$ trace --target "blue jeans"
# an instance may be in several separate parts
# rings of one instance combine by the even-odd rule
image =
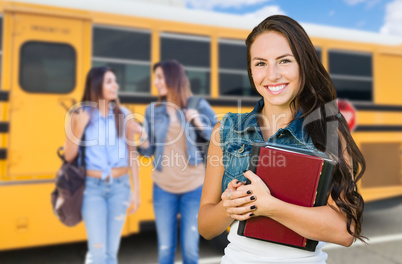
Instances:
[[[182,254],[184,264],[198,263],[198,254],[199,236],[197,224],[198,213],[200,202],[202,186],[190,192],[179,194],[171,193],[163,190],[155,184],[153,186],[153,200],[158,240],[158,252],[159,264],[170,264],[174,263],[177,240],[177,228],[178,216],[180,213],[180,243]]]
[[[117,257],[122,231],[126,217],[126,211],[129,205],[131,189],[130,184],[129,175],[128,174],[112,180],[114,182],[111,184],[103,180],[90,177],[86,177],[86,184],[83,201],[82,213],[87,233],[88,241],[88,251],[86,257],[86,263],[97,264],[114,264],[118,263]]]

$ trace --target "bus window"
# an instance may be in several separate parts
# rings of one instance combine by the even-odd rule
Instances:
[[[206,37],[193,36],[180,34],[162,33],[161,36],[161,61],[170,60],[176,60],[184,66],[187,75],[189,79],[192,92],[197,95],[210,95],[210,38]]]
[[[252,88],[250,84],[247,72],[247,52],[246,47],[243,41],[219,39],[219,80],[220,96],[256,96],[258,95]]]
[[[367,101],[372,101],[373,81],[372,58],[372,54],[346,52],[344,51],[329,51],[329,71],[333,82],[337,91],[338,98],[344,98],[352,100]]]
[[[71,45],[65,44],[44,42],[30,41],[23,44],[20,51],[20,69],[19,80],[21,88],[27,92],[38,93],[69,93],[74,89],[76,81],[75,72],[76,74],[76,53],[74,49]]]
[[[94,67],[107,65],[113,69],[116,73],[117,78],[120,87],[119,92],[124,93],[150,93],[150,73],[151,57],[150,53],[151,41],[151,37],[150,32],[143,30],[135,30],[118,28],[113,28],[97,26],[93,28],[93,53],[92,64]]]

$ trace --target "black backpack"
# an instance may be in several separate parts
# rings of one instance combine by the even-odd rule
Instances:
[[[201,133],[197,128],[196,131],[196,141],[195,143],[203,158],[204,165],[205,163],[206,165],[208,151],[209,145],[209,140],[206,140],[203,136],[202,138]],[[187,105],[187,109],[197,109],[197,106],[202,97],[196,96],[191,96],[188,100]]]
[[[74,226],[81,222],[82,218],[81,212],[83,197],[85,186],[86,169],[85,166],[85,147],[80,145],[80,150],[75,159],[70,162],[66,161],[63,154],[61,154],[63,147],[60,147],[57,152],[58,156],[62,159],[63,163],[57,173],[55,181],[55,189],[51,194],[52,209],[60,221],[67,226]],[[79,164],[79,159],[81,159],[81,164]]]

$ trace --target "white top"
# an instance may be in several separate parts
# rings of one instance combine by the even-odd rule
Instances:
[[[328,255],[322,251],[322,247],[326,244],[323,242],[319,242],[314,253],[312,252],[295,248],[249,238],[243,236],[239,236],[237,233],[239,222],[235,221],[231,226],[230,231],[228,236],[229,244],[225,249],[225,254],[222,258],[221,264],[260,264],[279,263],[294,264],[298,263],[321,264],[325,264]]]

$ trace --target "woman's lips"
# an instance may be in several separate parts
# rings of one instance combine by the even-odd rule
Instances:
[[[282,93],[286,88],[289,85],[287,84],[280,84],[276,85],[272,85],[264,86],[270,93],[275,95],[278,94]]]

